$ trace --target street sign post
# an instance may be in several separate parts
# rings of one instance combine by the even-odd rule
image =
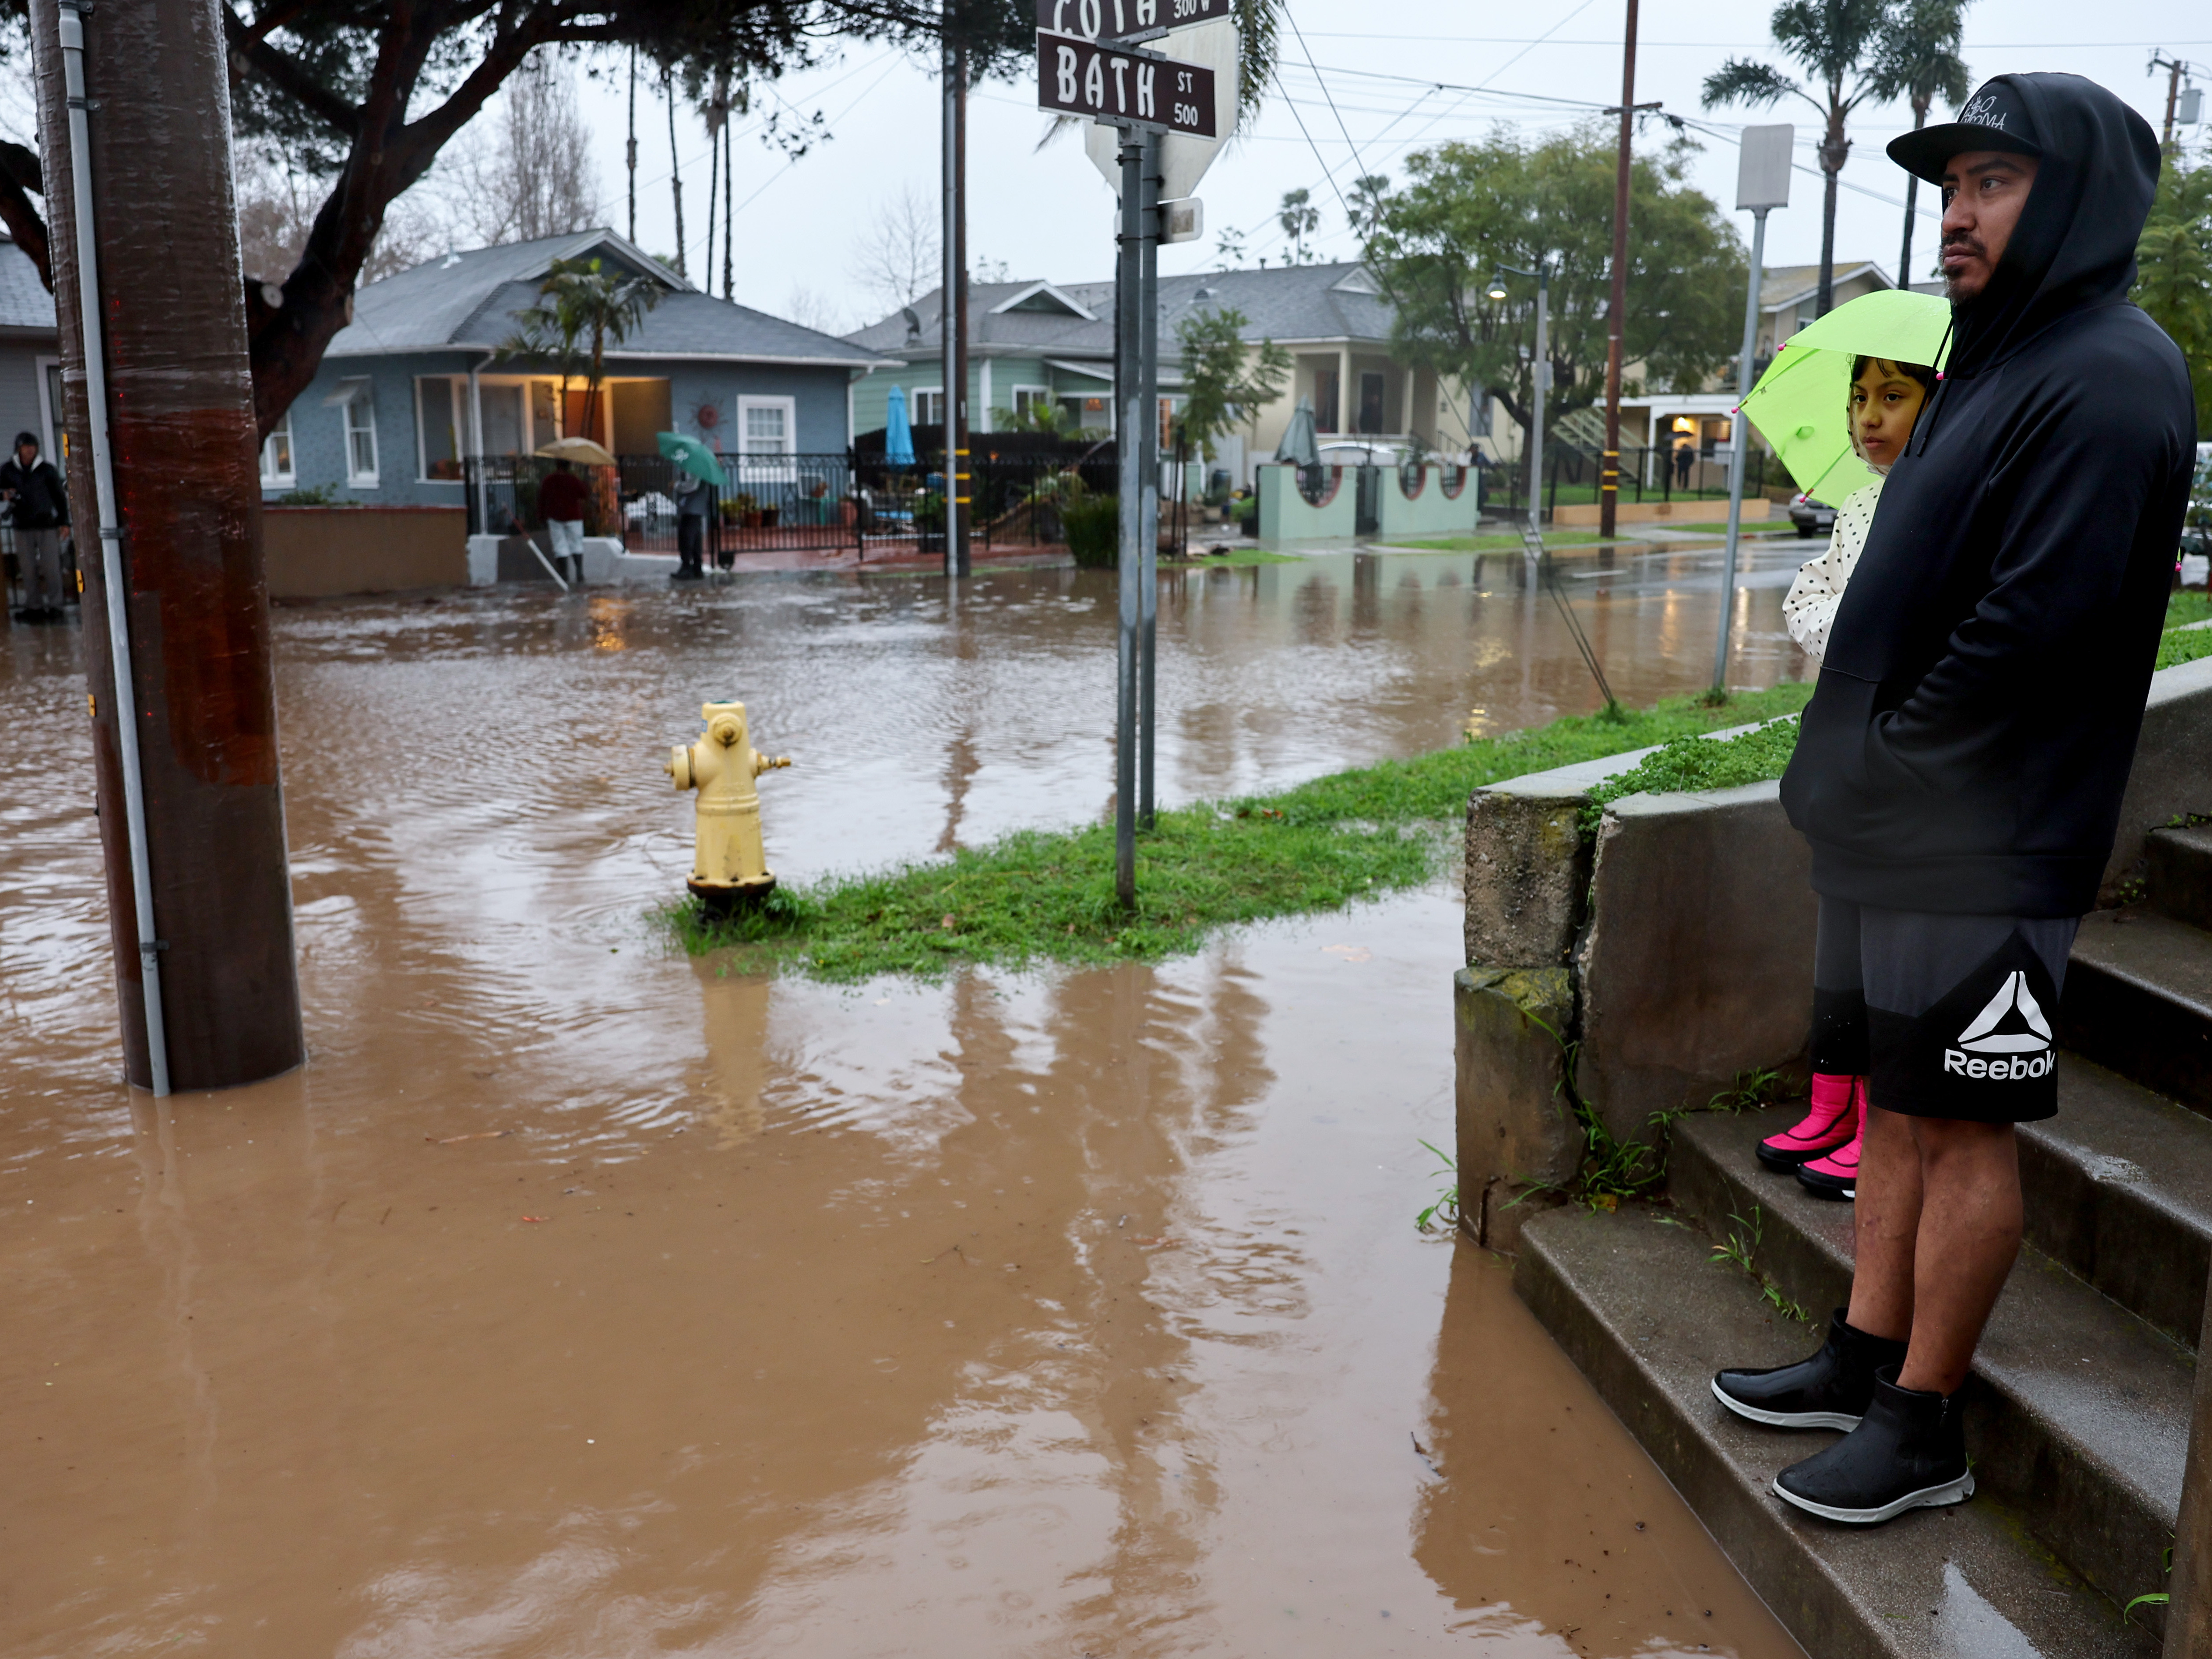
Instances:
[[[1159,508],[1157,258],[1161,241],[1194,240],[1202,229],[1202,210],[1190,192],[1236,124],[1237,49],[1228,0],[1036,0],[1039,106],[1093,123],[1085,150],[1115,185],[1118,200],[1115,395],[1119,482],[1115,859],[1116,896],[1126,909],[1135,906],[1135,833],[1153,819],[1158,523]],[[1130,49],[1140,40],[1160,40],[1166,51]]]
[[[1040,32],[1077,36],[1090,41],[1103,40],[1122,43],[1151,39],[1193,24],[1231,17],[1231,0],[1036,0],[1036,22]]]
[[[1794,126],[1787,123],[1745,128],[1741,139],[1737,209],[1754,213],[1754,227],[1745,320],[1737,373],[1738,404],[1731,417],[1730,492],[1713,678],[1713,691],[1724,693],[1730,645],[1740,540],[1743,488],[1749,433],[1741,406],[1751,390],[1762,285],[1764,244],[1768,211],[1788,206],[1794,150]]]
[[[1217,136],[1214,73],[1202,67],[1071,37],[1038,35],[1038,94],[1040,108],[1117,125],[1210,138]]]

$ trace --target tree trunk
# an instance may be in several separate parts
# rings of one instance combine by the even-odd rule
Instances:
[[[675,266],[678,276],[688,279],[679,154],[678,149],[675,109],[676,92],[672,76],[664,76],[664,87],[666,96],[672,161],[671,176],[676,235]]]
[[[49,186],[72,503],[80,563],[96,781],[127,1073],[141,1085],[150,1079],[117,721],[133,720],[139,738],[170,1079],[178,1091],[237,1085],[292,1068],[304,1057],[279,778],[269,616],[262,567],[258,441],[232,180],[227,56],[219,8],[210,0],[150,0],[98,9],[84,18],[91,155],[72,155],[55,0],[33,0],[28,16]],[[72,168],[88,164],[95,203],[109,426],[136,686],[117,696],[106,627],[106,596],[90,447]]]
[[[1832,308],[1834,278],[1834,238],[1840,170],[1847,160],[1850,146],[1839,114],[1831,116],[1828,130],[1818,154],[1824,173],[1824,190],[1821,254],[1816,304],[1817,315],[1825,316]]]
[[[1899,289],[1910,289],[1912,280],[1911,273],[1918,179],[1917,174],[1908,173],[1907,191],[1897,280]],[[1919,131],[1924,125],[1931,99],[1917,97],[1912,100],[1914,117],[1913,131]]]

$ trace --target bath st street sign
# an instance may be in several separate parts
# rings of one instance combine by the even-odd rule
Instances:
[[[1217,137],[1215,76],[1210,69],[1100,45],[1078,38],[1038,34],[1038,94],[1040,108],[1111,125],[1206,138]]]
[[[1230,15],[1230,0],[1036,0],[1036,23],[1040,32],[1076,36],[1092,43],[1102,40],[1123,44],[1155,38],[1169,30]]]

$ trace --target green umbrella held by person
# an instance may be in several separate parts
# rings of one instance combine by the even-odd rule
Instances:
[[[1817,664],[1824,658],[1828,634],[1873,521],[1884,477],[1904,448],[1936,380],[1950,324],[1951,307],[1940,297],[1899,290],[1874,293],[1844,305],[1789,338],[1742,405],[1741,412],[1762,433],[1806,495],[1837,504],[1837,517],[1827,550],[1802,568],[1784,605],[1791,636]]]

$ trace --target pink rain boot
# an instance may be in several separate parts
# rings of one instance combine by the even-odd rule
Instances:
[[[1794,1127],[1763,1139],[1757,1148],[1758,1159],[1766,1168],[1783,1173],[1792,1173],[1808,1163],[1838,1151],[1856,1139],[1863,1091],[1863,1081],[1853,1075],[1816,1073],[1812,1078],[1809,1114]]]
[[[1856,1107],[1852,1117],[1858,1127],[1847,1144],[1832,1153],[1804,1163],[1796,1171],[1799,1182],[1818,1197],[1855,1200],[1864,1124],[1866,1097],[1865,1079],[1856,1079],[1855,1094]]]

